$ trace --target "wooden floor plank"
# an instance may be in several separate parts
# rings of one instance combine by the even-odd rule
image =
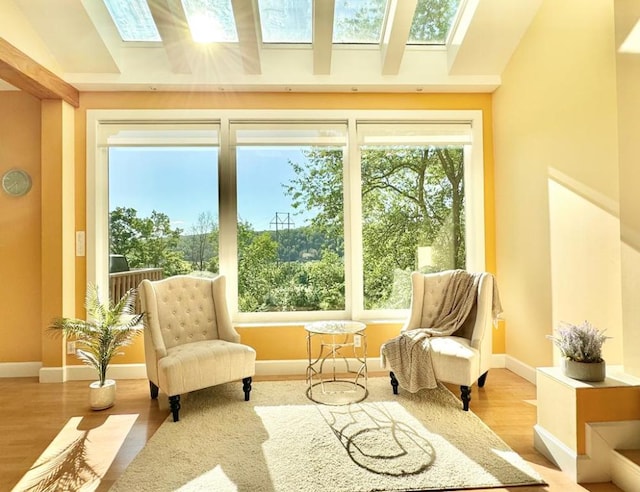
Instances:
[[[121,380],[117,382],[117,404],[110,409],[94,412],[88,408],[88,385],[86,381],[40,384],[36,378],[0,378],[0,392],[3,396],[3,417],[0,421],[0,434],[2,441],[0,448],[0,490],[12,490],[26,474],[72,419],[80,416],[79,432],[98,428],[112,416],[131,416],[130,428],[123,427],[123,433],[114,432],[106,441],[95,444],[99,456],[104,446],[104,455],[108,455],[107,448],[119,449],[111,463],[103,463],[107,469],[97,490],[106,492],[169,415],[167,405],[160,409],[157,401],[150,400],[147,380]],[[533,448],[533,427],[536,423],[535,386],[506,369],[492,369],[484,388],[473,387],[471,409],[511,447],[533,466],[550,485],[546,487],[520,487],[508,489],[490,489],[494,491],[541,492],[545,491],[570,492],[609,492],[621,490],[612,483],[577,485]],[[254,380],[293,379],[289,378],[256,378]],[[459,388],[448,386],[457,396]]]

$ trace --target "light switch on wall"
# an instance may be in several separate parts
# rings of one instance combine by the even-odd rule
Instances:
[[[76,231],[76,256],[85,256],[85,231]]]

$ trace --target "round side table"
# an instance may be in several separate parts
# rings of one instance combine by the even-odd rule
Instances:
[[[339,321],[319,321],[306,324],[307,340],[308,365],[306,374],[308,386],[307,391],[307,397],[317,403],[332,405],[341,405],[360,402],[365,399],[368,394],[367,384],[366,339],[366,326],[363,322],[337,320]]]

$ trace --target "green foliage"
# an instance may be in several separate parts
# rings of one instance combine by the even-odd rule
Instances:
[[[431,246],[433,263],[429,268],[433,271],[465,267],[463,153],[460,147],[398,147],[366,147],[362,149],[362,228],[365,305],[366,309],[408,307],[409,293],[401,300],[396,296],[404,289],[395,283],[417,268],[417,247]],[[291,163],[297,176],[285,188],[297,209],[315,213],[311,228],[323,234],[326,239],[340,245],[343,237],[343,151],[323,148],[307,151],[305,164]]]
[[[556,330],[557,336],[547,335],[547,338],[553,341],[560,351],[563,357],[578,362],[596,363],[602,361],[602,346],[608,337],[604,335],[604,331],[601,331],[591,325],[588,321],[584,321],[581,325],[575,325],[567,323],[561,323],[560,327]]]
[[[418,0],[410,33],[410,39],[422,41],[428,44],[444,44],[459,4],[459,0]],[[342,21],[338,27],[347,39],[377,39],[380,35],[380,26],[385,13],[386,0],[372,0],[367,2],[363,2],[363,6],[353,16]],[[335,5],[347,9],[352,2],[348,0],[338,0]]]
[[[344,270],[342,257],[330,249],[321,250],[319,259],[312,259],[307,258],[303,261],[281,261],[278,253],[279,243],[275,241],[273,233],[253,231],[248,223],[240,222],[238,227],[239,259],[238,269],[239,309],[244,312],[269,311],[326,310],[344,309]],[[304,232],[296,235],[299,239],[305,237]]]
[[[137,216],[137,211],[132,208],[117,207],[116,209],[110,212],[109,228],[110,242],[110,253],[123,255],[129,258],[133,252],[138,249],[140,241],[139,220]]]
[[[440,44],[444,43],[451,26],[453,19],[458,7],[459,0],[419,0],[410,33],[410,39],[429,41]]]
[[[165,214],[154,210],[149,218],[138,218],[136,209],[119,207],[110,213],[110,249],[112,253],[126,255],[131,268],[162,268],[165,276],[187,273],[193,268],[184,259],[184,255],[178,248],[182,231],[180,228],[172,229],[169,217]]]
[[[380,28],[384,17],[387,0],[369,0],[363,4],[353,17],[348,17],[340,22],[337,27],[338,32],[342,33],[343,39],[355,40],[370,39],[374,40],[380,38]],[[352,0],[338,0],[336,3],[336,9],[341,8],[347,12],[354,7]]]
[[[315,212],[311,223],[314,230],[339,243],[343,235],[344,214],[343,185],[343,150],[337,149],[318,148],[306,152],[306,162],[302,164],[293,162],[289,163],[297,176],[289,183],[283,185],[285,191],[292,199],[293,209]]]
[[[145,314],[135,314],[135,304],[136,292],[134,288],[130,290],[117,302],[110,301],[106,303],[101,303],[97,285],[89,284],[86,295],[85,304],[88,320],[61,317],[54,319],[50,328],[75,339],[79,347],[76,354],[84,363],[96,369],[100,383],[100,387],[104,385],[108,366],[113,357],[119,354],[121,348],[130,344],[135,336],[142,332],[141,322]]]

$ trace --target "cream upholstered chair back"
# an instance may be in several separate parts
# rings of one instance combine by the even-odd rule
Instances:
[[[168,394],[175,422],[178,418],[180,394],[215,385],[242,379],[247,401],[251,387],[251,378],[255,372],[255,349],[240,343],[240,337],[232,325],[227,305],[225,291],[225,276],[219,275],[215,279],[182,275],[155,281],[143,280],[139,287],[141,306],[145,315],[145,360],[152,398],[157,397],[159,388]]]
[[[422,274],[418,272],[413,272],[411,276],[412,286],[411,315],[404,328],[406,330],[421,327],[431,327],[439,314],[439,305],[428,300],[433,299],[442,299],[448,282],[452,275],[452,271],[444,271],[431,274]]]
[[[152,331],[158,331],[166,348],[202,340],[222,339],[235,342],[239,342],[239,336],[231,326],[224,294],[225,284],[224,277],[219,276],[214,279],[186,276],[174,276],[154,283],[154,289],[144,291],[149,296],[153,296],[153,299],[147,299],[146,305],[156,307],[157,311],[148,312],[149,320],[149,325]]]

